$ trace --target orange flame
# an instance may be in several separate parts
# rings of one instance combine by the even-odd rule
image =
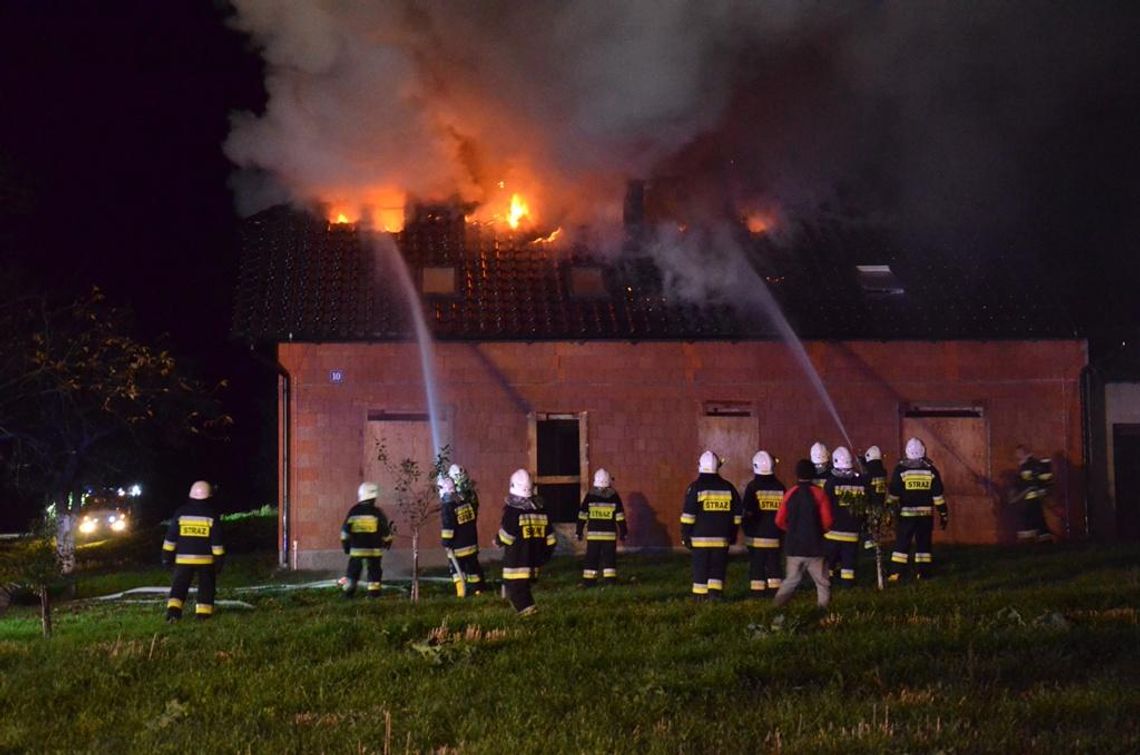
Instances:
[[[540,237],[535,239],[530,243],[538,245],[553,243],[561,236],[563,228],[559,227],[545,237]]]
[[[528,204],[523,200],[519,194],[515,193],[511,196],[510,208],[507,215],[507,222],[512,229],[517,229],[523,219],[530,217],[530,212]]]
[[[349,223],[348,217],[343,213],[338,213],[334,222],[334,223],[339,224],[345,224]]]
[[[760,235],[766,233],[773,227],[774,223],[773,219],[769,215],[756,211],[752,211],[747,213],[744,219],[747,228],[749,232],[756,235]]]

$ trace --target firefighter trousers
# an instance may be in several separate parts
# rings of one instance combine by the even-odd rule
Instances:
[[[181,618],[183,610],[183,605],[187,597],[192,580],[197,575],[198,589],[195,614],[201,616],[212,616],[216,587],[215,565],[174,565],[172,584],[167,604],[167,617]]]
[[[456,571],[455,564],[448,558],[449,571],[453,582],[456,586],[457,595],[460,589],[458,584],[461,580],[465,580],[464,592],[482,593],[484,589],[484,573],[478,559],[478,552],[470,555],[456,558],[462,571],[462,577]]]
[[[761,592],[767,589],[774,589],[779,588],[782,582],[781,551],[779,547],[750,547],[748,548],[749,558],[749,572],[750,590],[754,592]]]
[[[933,516],[920,516],[918,517],[899,517],[896,529],[896,542],[891,556],[892,572],[900,575],[909,563],[911,542],[914,542],[914,569],[917,576],[923,577],[928,576],[932,561],[932,548]]]
[[[595,583],[600,576],[607,580],[613,581],[617,578],[616,561],[616,552],[617,546],[616,541],[587,540],[587,544],[582,575],[582,579],[588,584]]]
[[[521,613],[533,607],[535,603],[532,592],[530,579],[510,579],[504,581],[504,590],[507,598],[516,612]]]
[[[693,548],[692,553],[692,593],[697,596],[719,597],[723,594],[728,552],[728,547],[715,547],[713,548]]]
[[[1039,497],[1025,501],[1023,513],[1023,529],[1017,533],[1019,540],[1047,541],[1052,539],[1052,535],[1046,523],[1044,513],[1045,499]]]
[[[381,594],[382,566],[382,557],[350,557],[348,563],[346,571],[346,580],[343,590],[346,597],[352,597],[366,565],[368,580],[366,585],[367,597],[376,598]]]
[[[827,539],[825,543],[826,560],[833,576],[839,575],[841,585],[854,585],[856,564],[858,556],[859,542],[849,542]]]

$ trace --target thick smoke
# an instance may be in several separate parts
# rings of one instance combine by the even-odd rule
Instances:
[[[295,200],[391,207],[411,197],[493,203],[513,189],[524,190],[545,225],[618,222],[626,179],[682,178],[693,203],[681,210],[686,223],[717,223],[759,205],[786,219],[826,211],[886,219],[906,242],[945,247],[1003,248],[1044,212],[1062,211],[1069,198],[1043,188],[1077,170],[1066,156],[1103,136],[1093,118],[1106,105],[1136,94],[1135,23],[1121,3],[816,2],[733,0],[565,0],[453,2],[293,2],[289,0],[236,0],[233,24],[249,34],[267,61],[269,99],[263,114],[237,114],[225,151],[259,190],[241,196],[246,211],[286,194]],[[1107,165],[1121,156],[1103,149],[1097,157]]]

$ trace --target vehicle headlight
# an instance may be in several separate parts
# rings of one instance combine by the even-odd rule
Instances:
[[[120,518],[111,523],[111,529],[116,532],[120,532],[125,531],[127,527],[127,523],[125,519]]]
[[[79,531],[84,534],[90,534],[96,531],[97,527],[97,521],[92,519],[84,519],[79,526]]]

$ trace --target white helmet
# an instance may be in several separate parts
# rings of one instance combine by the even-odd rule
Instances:
[[[811,446],[810,453],[810,458],[812,463],[816,465],[823,465],[828,462],[829,452],[828,447],[821,442],[816,442]]]
[[[864,457],[866,461],[881,460],[881,451],[879,447],[875,445],[871,445],[865,452]]]
[[[922,441],[916,437],[912,437],[907,442],[905,448],[905,455],[908,460],[919,460],[924,458],[926,454],[926,449]]]
[[[852,456],[849,450],[845,447],[840,446],[836,448],[831,457],[833,467],[837,470],[844,471],[852,469]]]
[[[767,451],[761,450],[756,453],[752,459],[752,468],[754,473],[758,475],[768,475],[772,474],[773,468],[773,460],[771,456]]]
[[[522,498],[530,498],[533,494],[533,486],[530,474],[527,470],[520,468],[511,475],[509,485],[509,494]]]
[[[593,479],[593,487],[601,489],[609,488],[612,484],[612,478],[609,472],[602,467],[595,472]]]
[[[465,470],[457,464],[451,464],[447,472],[447,476],[458,485],[460,483],[466,479],[467,475]]]
[[[719,470],[720,462],[719,458],[715,453],[710,450],[706,450],[700,455],[698,469],[700,473],[715,473]]]
[[[454,494],[456,491],[456,485],[453,479],[447,475],[440,475],[437,480],[437,486],[439,494],[441,497],[445,495]]]
[[[209,499],[212,495],[212,487],[208,482],[200,480],[193,483],[189,492],[189,498],[196,500],[204,500]]]
[[[361,502],[378,498],[379,492],[379,487],[377,483],[371,482],[364,482],[359,485],[357,493],[357,498],[358,502]]]

